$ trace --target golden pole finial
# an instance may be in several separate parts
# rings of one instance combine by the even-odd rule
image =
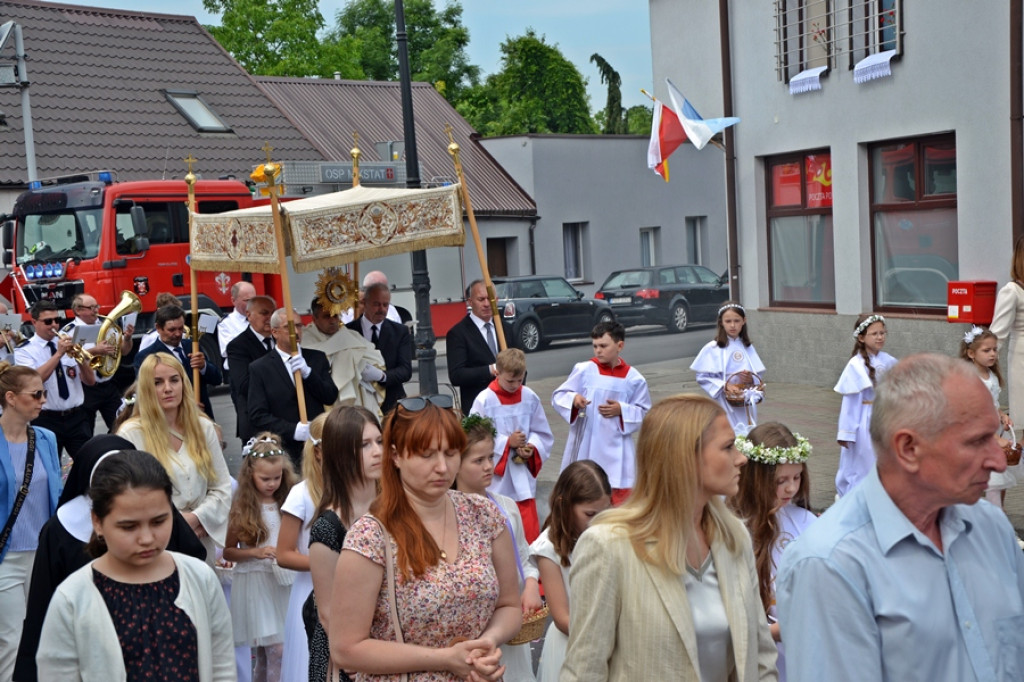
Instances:
[[[264,145],[260,149],[265,152],[268,164],[272,162],[271,155],[272,150],[273,152],[273,148],[270,144],[269,141],[265,141]]]
[[[361,151],[358,146],[359,142],[359,135],[357,131],[353,131],[354,146],[350,151],[353,161],[353,168],[352,173],[353,179],[352,181],[353,187],[360,186],[360,179],[359,162],[361,155]]]
[[[449,139],[448,152],[458,160],[458,153],[460,149],[459,145],[454,140],[453,133],[453,129],[450,124],[446,124],[445,131]]]

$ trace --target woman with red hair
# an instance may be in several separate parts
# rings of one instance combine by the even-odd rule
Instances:
[[[344,618],[329,618],[332,662],[342,669],[359,673],[358,680],[381,680],[393,675],[408,675],[409,681],[499,680],[503,672],[498,647],[515,635],[521,623],[515,552],[501,513],[489,500],[450,489],[460,466],[465,437],[449,396],[429,396],[401,399],[386,420],[383,436],[385,456],[380,493],[367,514],[349,529],[338,563],[330,609]]]

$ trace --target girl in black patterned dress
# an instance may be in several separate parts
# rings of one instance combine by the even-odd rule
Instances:
[[[171,531],[171,482],[160,462],[145,452],[126,450],[109,453],[96,465],[90,487],[94,536],[88,548],[97,559],[69,576],[58,588],[51,601],[43,627],[37,657],[38,675],[41,680],[78,680],[216,682],[236,679],[230,616],[218,580],[206,563],[165,550]]]

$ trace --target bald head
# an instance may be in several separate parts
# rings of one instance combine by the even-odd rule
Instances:
[[[371,285],[378,284],[382,284],[389,287],[389,282],[387,277],[383,272],[374,270],[368,273],[364,276],[362,283],[362,287],[365,292]]]

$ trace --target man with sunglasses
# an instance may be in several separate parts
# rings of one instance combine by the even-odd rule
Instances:
[[[85,362],[78,362],[69,354],[75,344],[70,337],[57,335],[62,324],[55,304],[50,301],[37,301],[30,310],[35,334],[15,350],[15,364],[36,368],[44,382],[47,399],[46,404],[33,424],[53,431],[57,437],[58,451],[63,450],[73,459],[82,445],[92,436],[94,424],[89,421],[89,413],[85,410],[83,385],[93,386],[95,382],[94,370]]]

